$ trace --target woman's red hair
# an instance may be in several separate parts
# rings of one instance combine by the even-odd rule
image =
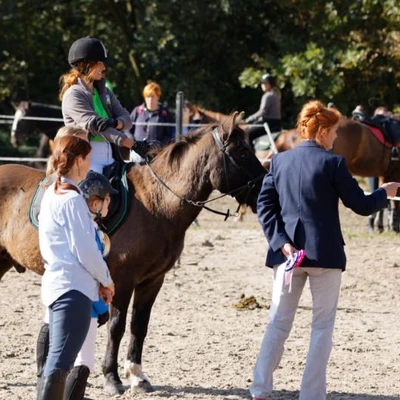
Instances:
[[[335,108],[327,108],[319,101],[315,100],[309,102],[304,105],[298,117],[297,124],[297,128],[302,138],[311,139],[318,141],[329,132],[332,127],[338,123],[341,117],[341,113]]]

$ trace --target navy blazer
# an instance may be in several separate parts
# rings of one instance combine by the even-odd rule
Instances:
[[[301,266],[345,269],[346,259],[344,248],[344,242],[340,226],[338,203],[340,198],[344,205],[358,214],[367,216],[387,206],[387,197],[385,189],[378,189],[370,195],[365,195],[355,179],[351,175],[342,156],[338,156],[320,147],[313,141],[307,140],[294,149],[275,155],[272,160],[269,173],[265,176],[259,197],[257,209],[259,221],[263,229],[269,244],[266,262],[267,267],[283,263],[286,259],[280,249],[286,242],[291,243],[296,249],[304,249],[307,254]]]

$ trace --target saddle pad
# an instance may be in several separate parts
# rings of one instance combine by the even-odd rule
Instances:
[[[111,201],[109,207],[109,211],[107,217],[103,221],[103,226],[104,230],[108,235],[112,235],[120,226],[124,220],[128,211],[129,205],[129,189],[127,177],[127,173],[132,163],[124,163],[121,172],[120,176],[114,176],[110,178],[110,182],[112,187],[118,191],[118,194],[111,196]]]
[[[38,229],[38,223],[39,225],[38,217],[40,210],[41,201],[42,201],[45,190],[44,184],[47,182],[47,178],[45,176],[39,183],[32,198],[29,211],[29,219],[32,225],[37,229]]]
[[[128,210],[129,202],[129,188],[126,175],[127,169],[131,164],[128,163],[123,165],[120,177],[112,177],[111,184],[114,189],[118,190],[118,194],[112,196],[111,202],[109,208],[109,212],[107,218],[103,220],[103,230],[109,235],[115,232],[123,222]],[[39,215],[41,202],[45,191],[45,186],[46,178],[43,178],[39,183],[32,198],[29,211],[29,219],[32,225],[37,229],[39,224],[38,217]],[[54,181],[55,177],[51,177],[49,185]]]
[[[376,138],[377,140],[385,146],[389,148],[396,147],[396,148],[400,148],[400,141],[398,141],[395,143],[391,143],[384,137],[383,133],[379,128],[366,124],[364,124],[371,132]]]
[[[266,134],[254,140],[254,146],[255,150],[266,151],[264,150],[269,150],[271,147],[271,143],[270,143],[268,135]],[[273,140],[276,141],[281,132],[280,130],[279,132],[275,132],[271,133]]]

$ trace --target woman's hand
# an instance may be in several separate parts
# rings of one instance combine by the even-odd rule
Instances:
[[[286,258],[291,260],[293,257],[293,253],[297,252],[298,250],[293,246],[289,243],[285,243],[281,248],[281,250],[283,254]]]
[[[400,187],[400,183],[398,182],[388,182],[390,183],[385,183],[380,187],[384,189],[385,189],[386,192],[388,197],[395,197],[397,193],[397,191]]]
[[[101,285],[99,289],[99,296],[106,304],[110,304],[115,293],[115,287],[114,283],[111,283],[111,284],[106,287],[105,287]]]

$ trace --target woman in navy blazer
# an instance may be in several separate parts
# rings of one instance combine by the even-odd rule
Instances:
[[[356,213],[367,216],[386,206],[387,196],[394,196],[400,184],[394,182],[385,184],[367,197],[348,171],[344,158],[331,153],[341,115],[338,110],[324,107],[319,101],[312,101],[304,105],[298,119],[297,128],[305,141],[293,150],[278,154],[272,160],[270,170],[264,179],[258,202],[258,217],[269,244],[266,265],[274,268],[274,282],[270,321],[265,334],[254,370],[254,379],[250,389],[254,400],[264,400],[273,390],[273,372],[278,367],[284,348],[284,343],[289,335],[302,291],[308,277],[313,301],[313,313],[310,345],[300,391],[300,400],[326,400],[326,369],[332,346],[332,337],[341,281],[341,273],[345,270],[346,262],[343,237],[341,232],[338,207],[339,199]],[[301,249],[305,255],[300,268],[290,270],[289,266]]]

